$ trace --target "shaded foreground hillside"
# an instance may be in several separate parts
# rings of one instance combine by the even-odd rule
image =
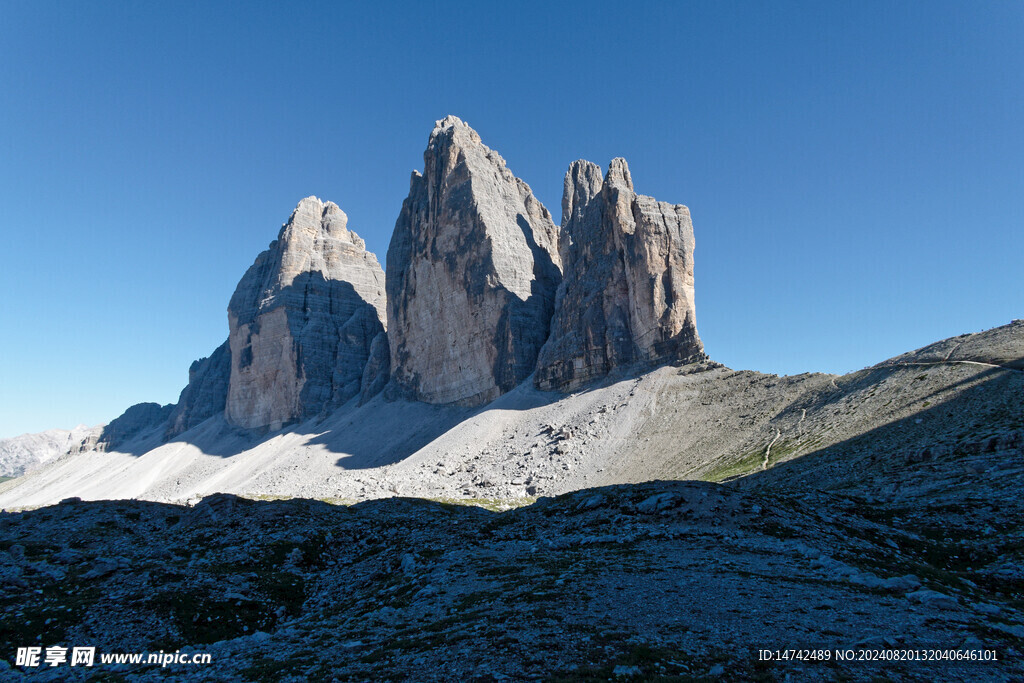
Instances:
[[[797,680],[1018,680],[1024,675],[1021,554],[1020,507],[1015,492],[992,501],[1004,517],[990,520],[999,533],[980,538],[915,521],[911,515],[928,502],[908,497],[898,519],[862,497],[812,491],[800,494],[745,491],[729,484],[654,482],[582,491],[503,513],[420,500],[394,499],[343,507],[306,500],[259,502],[218,494],[191,508],[136,501],[76,502],[0,517],[0,577],[6,588],[0,603],[0,647],[7,653],[24,644],[94,644],[100,652],[169,651],[210,652],[211,665],[131,666],[35,671],[32,677],[79,680],[106,674],[138,680],[591,680],[784,680],[793,673]],[[806,648],[829,649],[993,651],[997,661],[819,662],[759,662],[758,649]],[[0,675],[16,674],[0,662]]]
[[[209,651],[213,664],[32,669],[32,678],[116,680],[705,680],[1021,680],[1024,675],[1024,496],[1024,322],[938,343],[844,377],[818,374],[779,378],[708,363],[663,367],[639,376],[620,375],[572,395],[540,392],[527,383],[478,410],[378,399],[255,440],[212,417],[170,444],[145,433],[123,452],[73,454],[0,486],[0,505],[43,508],[0,514],[0,646],[10,659],[19,646],[95,645],[100,652]],[[827,650],[827,661],[760,662],[759,650]],[[836,661],[837,650],[882,653],[881,657],[940,657],[936,661]],[[189,501],[182,505],[138,500],[56,501],[68,496]],[[20,672],[0,661],[0,679]]]

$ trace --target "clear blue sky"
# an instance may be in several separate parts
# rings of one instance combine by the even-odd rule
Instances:
[[[1024,314],[1024,3],[1012,2],[403,3],[27,2],[0,2],[0,284],[0,436],[109,420],[137,401],[175,402],[191,361],[212,351],[227,336],[226,305],[238,279],[304,195],[337,201],[380,260],[434,120],[452,112],[473,125],[558,217],[563,173],[571,160],[627,157],[639,192],[690,206],[696,233],[697,322],[710,356],[733,367],[788,374],[809,370],[846,372],[947,336],[1000,325]]]

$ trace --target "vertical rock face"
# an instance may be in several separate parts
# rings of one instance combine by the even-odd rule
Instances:
[[[478,134],[460,119],[450,116],[436,124],[424,156],[424,174],[414,173],[387,255],[388,334],[392,383],[388,393],[428,402],[473,405],[484,403],[513,388],[533,372],[539,350],[547,337],[557,287],[561,278],[558,232],[547,209],[534,197],[528,185],[510,173],[500,155],[483,145]]]
[[[382,391],[390,378],[390,354],[387,333],[382,330],[371,342],[369,356],[363,371],[361,386],[361,403],[365,402]]]
[[[540,353],[535,379],[536,386],[545,390],[571,390],[618,367],[636,362],[693,361],[705,358],[695,325],[693,259],[694,241],[689,209],[636,194],[625,159],[614,159],[603,182],[599,167],[585,160],[572,163],[566,176],[563,196],[562,253],[565,279],[560,287],[549,339]]]
[[[170,439],[195,426],[213,416],[224,412],[226,403],[231,369],[231,357],[228,343],[226,340],[208,357],[193,362],[189,370],[189,382],[180,394],[178,402],[170,416],[165,438]]]
[[[106,450],[114,450],[134,437],[148,430],[164,424],[174,409],[173,405],[160,406],[156,403],[140,403],[130,407],[120,416],[112,421],[104,427],[98,441],[99,445]]]
[[[247,428],[279,428],[284,424],[318,414],[325,408],[338,405],[361,393],[364,370],[374,338],[384,333],[385,306],[384,275],[375,255],[366,251],[364,241],[347,228],[347,217],[336,204],[311,197],[302,200],[269,249],[260,254],[241,280],[229,304],[229,333],[230,377],[224,414],[231,424]]]

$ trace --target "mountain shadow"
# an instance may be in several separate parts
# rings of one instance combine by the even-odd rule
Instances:
[[[801,491],[822,490],[840,494],[865,496],[872,501],[897,506],[915,498],[939,506],[966,496],[980,501],[988,495],[1001,500],[1000,491],[1012,486],[1017,493],[1024,490],[1024,470],[1018,464],[1024,452],[1024,372],[1011,367],[992,366],[931,392],[924,392],[913,399],[914,412],[907,416],[878,426],[838,443],[780,462],[735,481],[743,488]],[[908,381],[928,381],[926,367],[882,365],[871,369],[858,381],[878,384],[878,372],[886,376],[898,371],[917,374]],[[1024,515],[1024,496],[1015,495],[1012,504]],[[956,392],[944,400],[940,396]]]
[[[252,447],[280,433],[287,427],[321,418],[360,395],[362,379],[373,339],[384,331],[375,308],[360,295],[348,281],[326,280],[321,272],[304,272],[274,295],[279,305],[261,315],[281,309],[286,313],[296,377],[279,377],[282,383],[297,387],[294,419],[277,430],[267,428],[249,429],[233,426],[223,419],[229,398],[232,367],[232,351],[226,341],[212,355],[191,364],[189,383],[181,392],[178,403],[165,406],[149,403],[132,406],[105,428],[100,440],[108,450],[140,455],[164,443],[190,442],[209,454],[230,456]],[[252,339],[259,336],[260,320],[258,316],[244,322],[250,326],[249,343],[236,350],[239,356],[234,364],[243,371],[254,363]],[[251,394],[260,388],[255,386],[239,390],[238,399],[258,404],[265,399]],[[283,368],[270,368],[270,375],[290,371]],[[277,391],[275,384],[265,391],[271,394]]]

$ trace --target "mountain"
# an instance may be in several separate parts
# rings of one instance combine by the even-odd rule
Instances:
[[[72,453],[87,451],[95,448],[104,426],[90,427],[80,425],[70,430],[55,429],[10,438],[0,439],[0,477],[18,477],[50,461]]]
[[[562,205],[562,258],[565,277],[558,291],[551,333],[539,356],[535,382],[543,390],[573,390],[618,368],[642,363],[706,361],[695,323],[693,226],[687,206],[667,204],[635,193],[626,160],[613,159],[603,180],[598,166],[586,161],[574,161],[565,177]]]
[[[0,645],[10,652],[26,644],[91,643],[106,651],[208,651],[217,665],[181,674],[199,680],[353,679],[476,680],[1022,680],[1021,663],[1024,518],[1024,321],[941,341],[842,376],[814,373],[783,377],[725,367],[707,357],[695,323],[693,226],[688,208],[636,194],[625,159],[613,159],[606,173],[589,161],[573,161],[565,177],[560,225],[468,124],[451,116],[437,122],[396,223],[384,273],[337,205],[309,196],[241,279],[228,307],[228,341],[189,368],[189,382],[174,405],[137,404],[104,427],[0,441],[0,463],[19,478],[0,482]],[[790,648],[831,654],[767,662],[760,655]],[[138,680],[162,680],[168,672],[153,667],[131,671]],[[875,660],[841,663],[838,653],[882,653]],[[14,672],[0,657],[0,680]],[[898,653],[939,653],[930,660]]]
[[[515,387],[534,371],[538,353],[546,339],[561,273],[558,249],[559,232],[546,208],[535,197],[527,184],[513,175],[500,155],[485,146],[476,132],[455,116],[436,122],[424,154],[424,173],[412,175],[409,195],[403,204],[387,254],[388,328],[391,356],[391,395],[438,404],[482,405]]]
[[[348,217],[336,204],[309,197],[301,201],[275,241],[256,260],[240,281],[228,306],[231,367],[225,411],[227,422],[240,427],[280,429],[282,425],[313,416],[328,408],[340,405],[361,393],[364,371],[374,339],[385,332],[385,299],[383,271],[374,255],[366,251],[364,241],[347,228]]]
[[[223,417],[231,426],[258,431],[272,430],[328,412],[357,396],[368,399],[381,390],[389,377],[386,335],[384,274],[375,256],[366,250],[364,241],[347,227],[348,217],[336,204],[308,196],[300,202],[267,250],[261,253],[239,282],[228,306],[228,339],[208,357],[194,361],[189,371],[189,381],[176,404],[161,407],[147,402],[133,406],[107,426],[98,440],[108,450],[116,450],[133,441],[136,454],[178,437],[213,417]]]

